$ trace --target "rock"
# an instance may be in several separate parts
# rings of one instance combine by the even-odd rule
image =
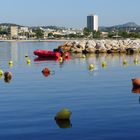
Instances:
[[[87,49],[86,47],[86,52],[89,53],[95,53],[96,49],[92,47],[88,47]]]
[[[70,51],[74,53],[107,53],[105,52],[110,53],[128,53],[126,54],[135,53],[139,53],[140,51],[140,40],[129,40],[131,39],[123,40],[111,40],[108,39],[104,40],[87,40],[89,41],[84,40],[80,41],[81,40],[77,41],[71,41],[67,42],[57,48],[61,47],[66,51],[70,52]]]

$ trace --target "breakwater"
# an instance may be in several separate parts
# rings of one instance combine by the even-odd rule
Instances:
[[[66,42],[60,46],[59,45],[57,49],[61,48],[65,51],[71,52],[74,53],[129,53],[127,54],[136,53],[140,53],[140,40],[134,40],[130,39],[124,40],[111,40],[108,39],[104,40],[80,40],[70,41]]]

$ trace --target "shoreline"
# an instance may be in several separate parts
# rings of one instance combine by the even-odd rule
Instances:
[[[99,40],[97,41],[108,40],[112,41],[117,40],[115,41],[119,40],[123,41],[124,40],[140,40],[140,39],[134,39],[129,38],[125,39],[61,39],[63,40],[59,39],[53,39],[39,40],[40,39],[32,40],[33,39],[29,40],[4,40],[0,39],[0,42],[65,42],[80,41],[92,41],[92,40],[96,41]]]
[[[66,39],[62,40],[57,39],[59,40],[56,39],[52,40],[54,39],[50,39],[48,40],[0,40],[0,42],[62,42],[73,41],[75,40],[64,40]]]

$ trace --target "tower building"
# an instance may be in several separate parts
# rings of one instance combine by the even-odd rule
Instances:
[[[90,15],[88,16],[87,17],[87,28],[90,30],[98,31],[98,16],[96,15]]]

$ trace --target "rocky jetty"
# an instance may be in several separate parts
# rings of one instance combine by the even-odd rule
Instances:
[[[85,40],[71,41],[65,42],[63,45],[59,46],[58,47],[56,50],[62,48],[65,52],[80,53],[86,53],[84,54],[89,53],[128,53],[126,54],[139,53],[140,51],[140,40],[134,40],[129,39],[125,40]]]

